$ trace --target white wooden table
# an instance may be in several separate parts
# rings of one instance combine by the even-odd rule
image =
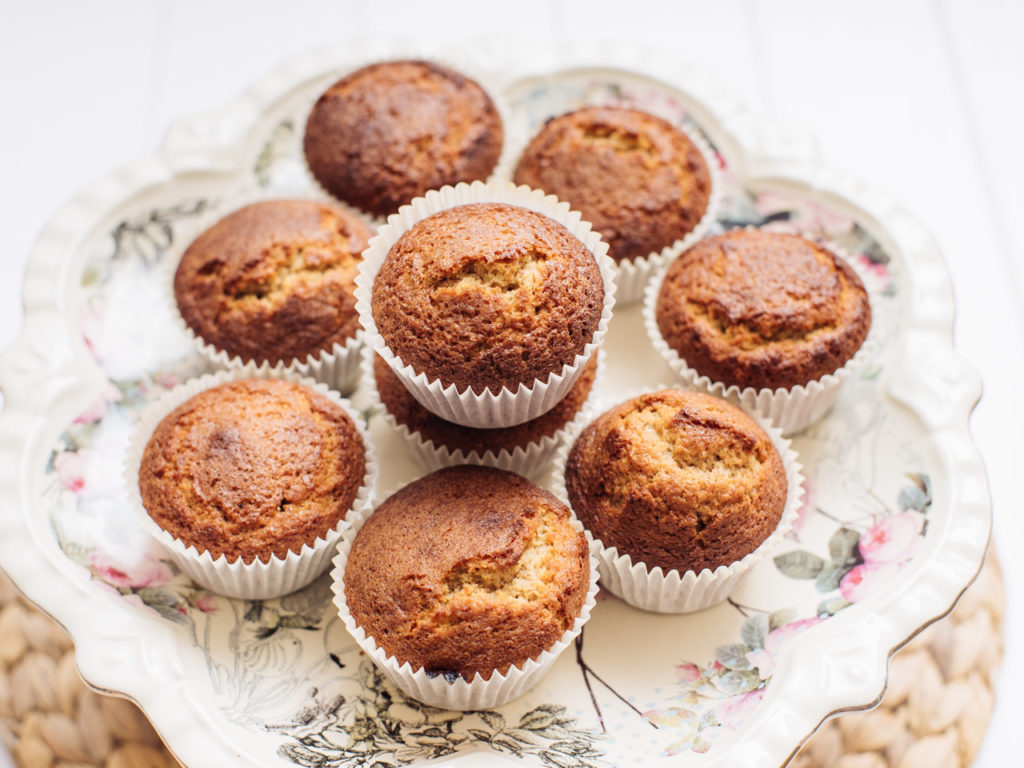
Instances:
[[[1024,229],[1016,221],[1024,207],[1024,4],[1010,0],[874,0],[826,4],[812,0],[736,0],[627,3],[592,0],[519,0],[501,5],[502,16],[489,4],[470,0],[392,3],[327,0],[220,2],[140,0],[40,1],[31,4],[0,0],[0,207],[5,246],[0,262],[0,349],[11,343],[21,326],[20,287],[31,245],[52,213],[89,181],[156,147],[172,119],[225,104],[261,74],[287,58],[313,47],[376,36],[449,41],[454,45],[495,33],[555,46],[574,40],[619,38],[672,51],[712,72],[765,118],[809,129],[828,164],[857,173],[899,200],[931,229],[946,256],[957,297],[957,345],[985,379],[985,394],[971,422],[989,470],[995,514],[995,541],[1005,568],[1010,604],[1006,654],[997,709],[977,768],[1015,765],[1024,745],[1024,707],[1015,689],[1024,679],[1024,560],[1016,550],[1024,541],[1024,502],[1019,475],[1024,466],[1024,410],[1019,406],[1024,378]]]

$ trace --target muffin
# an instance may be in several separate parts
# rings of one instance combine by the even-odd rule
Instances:
[[[655,310],[657,329],[666,344],[700,375],[729,387],[776,390],[807,384],[841,368],[859,351],[871,327],[871,308],[865,286],[849,264],[825,247],[799,236],[753,229],[739,229],[704,239],[687,250],[668,268],[657,295]]]
[[[373,357],[373,374],[379,399],[394,423],[405,431],[423,464],[435,469],[455,463],[482,463],[515,471],[528,476],[535,470],[546,469],[553,450],[556,446],[555,438],[581,411],[593,388],[598,368],[598,357],[596,353],[587,364],[567,395],[553,408],[535,419],[512,427],[489,429],[467,427],[444,420],[423,407],[404,386],[399,378],[378,354]],[[551,443],[546,451],[541,450],[541,443]]]
[[[647,569],[699,573],[737,562],[758,548],[776,530],[787,504],[787,472],[777,447],[758,423],[729,402],[701,393],[669,389],[635,397],[603,413],[581,433],[568,455],[564,471],[566,494],[575,513],[594,538]]]
[[[488,178],[497,163],[504,139],[502,120],[492,100],[476,82],[448,68],[424,61],[390,61],[361,68],[335,83],[318,99],[307,121],[304,138],[304,150],[308,168],[320,185],[335,197],[382,218],[432,188]]]
[[[587,107],[549,120],[523,151],[514,173],[514,182],[542,189],[566,201],[589,221],[609,244],[609,255],[617,262],[637,259],[669,247],[695,229],[708,209],[711,192],[711,174],[703,155],[686,134],[666,121],[639,110],[610,107]]]
[[[558,372],[575,361],[594,336],[601,319],[605,292],[601,273],[591,251],[558,222],[531,210],[501,203],[480,203],[447,208],[415,224],[391,247],[372,285],[372,313],[376,327],[388,348],[407,365],[432,380],[473,392],[513,390]]]
[[[487,467],[461,466],[441,470],[409,484],[382,503],[354,536],[343,572],[345,606],[352,619],[387,655],[392,672],[407,662],[411,670],[468,682],[508,676],[556,645],[576,625],[588,597],[591,574],[586,538],[572,523],[569,509],[552,495],[515,474]]]
[[[137,481],[143,507],[156,524],[183,545],[211,558],[248,564],[286,558],[333,536],[367,483],[367,447],[357,426],[339,403],[320,392],[289,380],[245,378],[206,388],[171,410],[152,431],[139,460]]]
[[[360,327],[354,299],[354,282],[362,252],[372,232],[359,218],[339,206],[311,200],[273,200],[250,204],[226,216],[197,237],[185,251],[175,273],[173,287],[177,306],[186,325],[201,341],[228,356],[243,361],[286,365],[336,353],[355,337]]]

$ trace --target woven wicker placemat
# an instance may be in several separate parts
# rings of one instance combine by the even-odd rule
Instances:
[[[978,751],[993,710],[995,675],[1002,657],[1004,597],[1002,576],[996,559],[990,554],[979,576],[951,614],[922,633],[891,660],[889,690],[880,705],[872,711],[833,718],[824,725],[791,763],[789,768],[956,768],[970,765]],[[5,577],[0,577],[0,731],[20,768],[170,768],[177,765],[140,711],[129,701],[92,692],[80,680],[75,666],[73,645],[63,629],[24,601]]]

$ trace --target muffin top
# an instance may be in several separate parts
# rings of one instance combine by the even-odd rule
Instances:
[[[569,509],[549,493],[513,473],[485,467],[463,465],[437,471],[410,484],[381,503],[354,539],[345,572],[345,600],[354,619],[390,656],[431,673],[457,674],[470,681],[477,673],[487,680],[496,669],[502,674],[549,649],[573,625],[584,604],[590,581],[588,546],[584,535],[571,525]]]
[[[669,268],[657,298],[656,321],[663,338],[692,368],[713,380],[745,388],[787,388],[808,383],[842,367],[859,350],[871,327],[871,309],[864,285],[849,264],[824,247],[798,236],[758,230],[734,230],[702,240],[686,251]]]
[[[521,383],[529,386],[575,360],[591,340],[598,327],[603,308],[604,284],[593,254],[562,225],[545,216],[523,208],[497,203],[479,203],[447,209],[414,224],[392,247],[372,284],[372,316],[385,343],[403,362],[430,379],[479,393],[488,388],[497,394],[503,386],[514,391]]]
[[[597,539],[650,568],[702,571],[738,561],[758,547],[778,525],[787,499],[787,481],[783,463],[770,438],[753,419],[727,401],[700,393],[669,389],[636,397],[602,414],[582,432],[569,454],[565,474],[566,488],[574,512]]]
[[[617,261],[635,259],[664,249],[694,229],[707,210],[712,179],[702,154],[685,133],[660,118],[641,111],[609,107],[589,107],[549,120],[523,152],[514,175],[514,182],[541,189],[566,201],[609,242],[609,255]]]
[[[139,488],[146,511],[160,527],[187,545],[234,562],[238,557],[248,564],[258,558],[267,563],[272,555],[282,558],[325,536],[348,513],[363,483],[366,468],[364,444],[356,426],[341,407],[322,394],[294,382],[266,379],[248,379],[225,383],[199,393],[169,413],[155,429],[144,450],[139,469]]]
[[[174,292],[182,317],[195,334],[209,344],[247,362],[291,363],[344,343],[360,328],[354,295],[354,282],[362,252],[372,233],[359,218],[337,206],[309,200],[276,200],[254,203],[229,214],[196,238],[185,252],[175,274]]]
[[[304,147],[308,167],[319,183],[331,194],[372,214],[385,216],[432,188],[487,178],[496,166],[503,142],[503,124],[493,101],[476,82],[446,67],[422,61],[390,61],[361,68],[333,84],[315,103],[306,125]]]
[[[589,396],[596,376],[597,356],[595,352],[565,397],[550,410],[535,419],[511,427],[487,429],[467,427],[447,421],[424,408],[405,387],[397,376],[380,356],[376,356],[374,363],[374,376],[381,402],[398,424],[402,425],[425,440],[453,451],[460,450],[467,456],[475,451],[482,457],[489,450],[496,454],[503,450],[511,452],[517,447],[523,448],[557,432],[574,418]]]

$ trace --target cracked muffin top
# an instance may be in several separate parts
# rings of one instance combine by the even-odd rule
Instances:
[[[382,502],[354,539],[345,571],[345,600],[356,623],[397,661],[431,673],[489,679],[494,670],[504,673],[549,649],[576,622],[589,590],[590,566],[586,538],[571,525],[569,509],[549,493],[512,472],[466,465],[443,469],[411,483]]]
[[[603,307],[604,285],[594,255],[562,225],[545,216],[523,208],[497,203],[480,203],[446,209],[415,224],[391,247],[375,279],[372,291],[372,316],[385,343],[402,361],[433,380],[479,393],[529,385],[574,362],[597,331]]]
[[[799,236],[758,230],[734,230],[702,240],[687,250],[669,268],[657,297],[656,320],[663,339],[694,369],[713,380],[745,388],[787,388],[805,384],[841,368],[860,349],[870,330],[871,310],[866,289],[851,265],[828,249]]]
[[[267,563],[273,554],[281,559],[324,536],[347,515],[365,479],[365,447],[356,426],[340,406],[320,393],[294,382],[270,379],[247,379],[230,382],[202,391],[175,409],[159,423],[142,453],[138,481],[144,509],[158,525],[183,543],[232,562],[239,558],[248,564],[258,558]]]
[[[782,460],[768,435],[752,418],[727,401],[700,393],[669,389],[636,397],[602,414],[582,432],[570,452],[564,473],[571,508],[595,538],[651,568],[700,571],[737,562],[758,547],[777,527],[787,499],[787,480]]]
[[[515,182],[544,190],[566,201],[609,242],[609,255],[617,261],[630,260],[657,252],[679,240],[695,228],[707,210],[711,188],[711,176],[703,156],[686,134],[660,118],[637,110],[608,107],[590,107],[550,119],[523,152],[514,175]]]
[[[335,205],[308,200],[276,200],[254,203],[229,214],[196,238],[184,253],[174,278],[174,293],[183,319],[196,335],[209,344],[247,362],[292,363],[344,343],[360,329],[354,295],[354,281],[362,253],[372,232],[357,216]]]
[[[453,451],[460,450],[467,456],[475,451],[482,457],[488,450],[496,454],[503,450],[511,452],[517,447],[526,447],[556,433],[574,418],[587,400],[595,381],[597,365],[596,353],[587,363],[566,396],[551,409],[535,419],[506,428],[473,428],[450,422],[432,413],[417,401],[379,354],[374,361],[374,378],[381,402],[395,421],[423,439]]]
[[[305,126],[304,150],[308,166],[315,179],[331,194],[376,216],[386,216],[430,189],[488,178],[499,159],[504,137],[501,118],[489,95],[474,81],[448,68],[424,61],[394,61],[375,64],[353,72],[330,87],[315,104]]]

